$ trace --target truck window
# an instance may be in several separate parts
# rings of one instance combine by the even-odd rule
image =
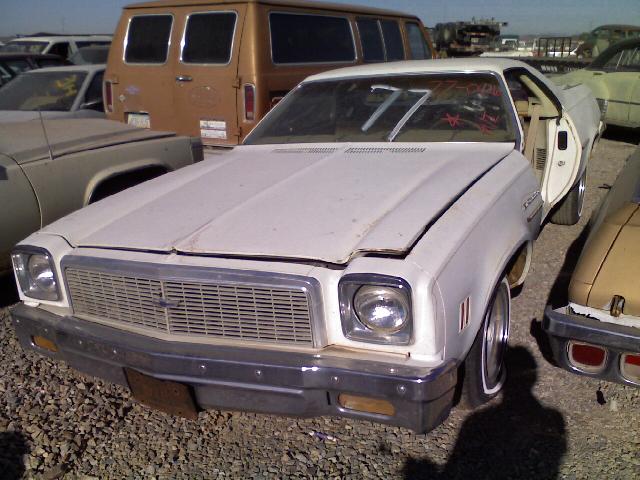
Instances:
[[[429,49],[420,27],[417,23],[406,23],[406,27],[410,50],[413,59],[427,59],[431,58]]]
[[[404,51],[401,32],[397,21],[393,20],[381,20],[381,27],[384,39],[386,52],[386,60],[389,61],[404,60]]]
[[[69,54],[69,42],[58,42],[53,44],[47,53],[50,54],[57,55],[64,59],[68,58]]]
[[[384,62],[385,56],[383,41],[380,32],[378,21],[376,19],[366,18],[359,18],[356,22],[358,29],[362,46],[363,54],[363,59],[365,63]]]
[[[172,15],[143,15],[131,17],[128,30],[125,40],[125,62],[130,63],[161,64],[166,62],[168,50],[169,40],[173,19]]]
[[[355,62],[355,50],[352,32],[348,18],[306,14],[271,13],[269,17],[272,53],[272,61],[278,64]]]
[[[231,58],[232,46],[237,16],[236,12],[217,12],[215,13],[203,13],[193,14],[188,17],[184,38],[181,61],[185,63],[214,64],[228,64]]]

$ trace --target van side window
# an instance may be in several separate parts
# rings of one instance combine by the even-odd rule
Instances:
[[[365,18],[361,17],[356,20],[363,51],[363,59],[365,63],[369,63],[400,60],[404,60],[404,50],[402,41],[402,37],[398,23],[393,20],[384,20],[372,18]]]
[[[271,38],[272,56],[273,62],[277,64],[354,62],[356,57],[352,31],[348,18],[306,14],[271,13],[269,17]]]
[[[406,27],[410,50],[413,59],[427,59],[431,58],[430,50],[420,27],[417,23],[406,23]]]
[[[169,40],[173,19],[172,15],[143,15],[131,17],[128,30],[125,40],[125,62],[130,63],[161,64],[166,62],[168,50]]]
[[[181,60],[185,63],[218,64],[227,64],[230,60],[237,15],[235,12],[221,12],[217,13],[201,13],[188,15]]]
[[[380,62],[384,62],[385,58],[384,46],[380,31],[380,28],[377,20],[370,18],[358,18],[356,22],[362,46],[364,62],[369,63]]]
[[[402,37],[399,26],[397,21],[393,20],[381,20],[381,26],[385,44],[386,54],[386,60],[389,61],[404,60],[404,51]]]

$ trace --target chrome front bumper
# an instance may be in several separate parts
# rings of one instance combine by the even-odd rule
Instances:
[[[125,368],[133,369],[154,378],[178,382],[192,387],[196,404],[201,408],[211,408],[247,411],[306,417],[329,415],[349,417],[406,427],[421,433],[433,429],[447,417],[452,405],[457,378],[457,366],[451,363],[435,369],[340,357],[331,354],[330,348],[317,355],[303,353],[166,341],[124,331],[71,317],[60,317],[44,310],[20,304],[11,310],[15,331],[23,347],[55,359],[63,360],[75,369],[127,387]],[[386,400],[394,406],[395,414],[390,416],[347,409],[338,405],[338,395],[345,393]],[[44,337],[56,345],[57,353],[34,345],[34,336]]]

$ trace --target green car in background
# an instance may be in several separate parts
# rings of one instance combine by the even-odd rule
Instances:
[[[599,103],[605,124],[626,127],[640,127],[640,37],[618,43],[608,48],[600,55],[585,69],[576,70],[563,75],[553,77],[552,80],[559,85],[573,86],[579,84],[585,84],[592,90]]]

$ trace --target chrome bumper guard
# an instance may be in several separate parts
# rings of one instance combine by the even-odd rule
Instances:
[[[566,307],[554,310],[547,305],[542,326],[549,340],[555,360],[559,366],[573,373],[607,380],[627,385],[639,386],[620,375],[620,357],[625,353],[640,353],[640,329],[626,326],[603,322],[595,319],[580,315],[565,313]],[[579,341],[606,348],[608,352],[606,363],[602,371],[595,373],[590,373],[577,369],[569,361],[566,343],[571,340]]]
[[[329,350],[314,354],[165,341],[70,317],[61,317],[41,309],[20,304],[10,310],[17,337],[25,350],[32,350],[49,357],[62,360],[79,371],[125,386],[128,382],[123,369],[130,368],[158,379],[173,381],[192,387],[198,407],[267,413],[304,417],[327,415],[350,417],[409,428],[420,433],[433,429],[447,417],[452,406],[457,377],[456,365],[452,363],[436,368],[422,368],[332,356]],[[394,406],[395,414],[390,416],[345,409],[338,404],[338,395],[345,393],[387,400]],[[33,338],[39,335],[53,342],[58,350],[53,352],[34,345]]]

